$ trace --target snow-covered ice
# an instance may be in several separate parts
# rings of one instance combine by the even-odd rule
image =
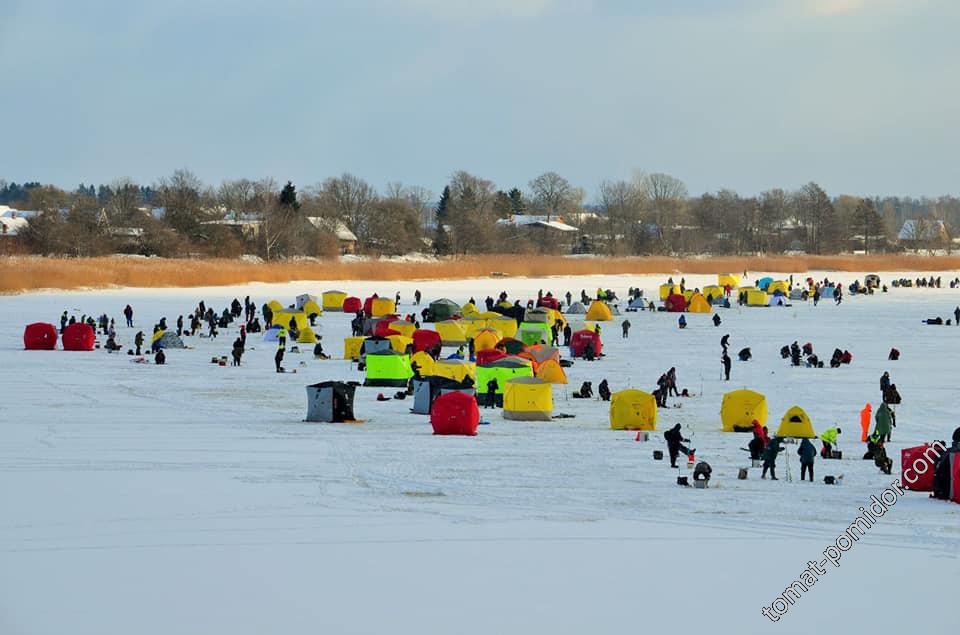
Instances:
[[[461,301],[506,292],[525,301],[540,288],[558,293],[639,286],[653,296],[661,276],[599,276],[571,278],[390,282],[318,282],[197,289],[127,289],[0,296],[0,634],[225,633],[526,633],[717,632],[893,632],[914,627],[938,634],[956,626],[949,614],[959,576],[960,507],[909,492],[775,624],[760,613],[803,571],[899,473],[900,448],[950,436],[957,423],[956,361],[960,352],[960,328],[921,325],[923,317],[952,317],[960,290],[907,289],[786,308],[722,309],[719,329],[704,315],[687,314],[690,327],[680,331],[675,314],[629,313],[603,326],[605,359],[568,368],[569,386],[554,386],[555,411],[576,416],[547,423],[507,421],[490,409],[478,437],[434,437],[427,416],[409,414],[410,401],[375,401],[379,388],[358,388],[356,413],[366,424],[305,424],[305,385],[327,379],[363,379],[351,362],[288,354],[284,364],[298,373],[273,373],[274,346],[250,337],[242,368],[212,366],[210,357],[229,354],[235,328],[212,340],[188,338],[194,349],[169,351],[167,366],[133,364],[125,354],[22,351],[22,326],[33,321],[57,322],[61,312],[114,315],[124,349],[164,315],[171,324],[201,299],[217,310],[248,294],[258,303],[339,287],[355,295],[402,293],[400,312],[413,312],[412,291]],[[843,461],[816,461],[816,483],[799,482],[796,446],[786,446],[792,481],[781,458],[778,482],[737,479],[748,435],[720,433],[721,394],[741,386],[759,390],[769,398],[771,432],[792,404],[806,408],[818,432],[837,422],[842,428]],[[668,463],[653,461],[652,450],[665,448],[661,433],[639,444],[633,432],[610,431],[607,403],[568,398],[584,379],[652,391],[658,375],[675,365],[679,384],[696,395],[660,412],[659,430],[680,422],[715,473],[710,490],[681,489]],[[888,369],[903,398],[889,451],[896,463],[893,477],[860,460],[859,411],[867,401],[879,404],[879,376]],[[827,360],[834,348],[850,349],[855,361],[839,369],[792,368],[777,352],[792,341],[809,342]],[[339,357],[350,316],[329,312],[318,321],[327,352]],[[750,345],[754,361],[734,364],[731,383],[720,381],[720,336],[730,332],[732,353]],[[122,328],[122,307],[133,305],[137,329]],[[714,276],[686,276],[688,287],[714,283]],[[619,320],[632,322],[629,340],[620,338]],[[842,486],[823,485],[826,474],[843,475]],[[823,274],[848,284],[860,274]],[[891,346],[903,352],[898,362],[886,361]]]

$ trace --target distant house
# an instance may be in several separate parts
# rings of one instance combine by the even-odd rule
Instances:
[[[905,220],[897,236],[899,244],[906,248],[930,248],[944,245],[950,241],[950,236],[943,221],[926,218],[919,218]]]
[[[540,215],[513,215],[497,221],[497,225],[542,247],[549,247],[551,251],[573,251],[577,244],[578,229],[564,222],[563,218],[555,216],[551,217]]]
[[[331,233],[337,238],[341,254],[352,254],[356,252],[357,237],[343,221],[319,217],[308,217],[308,221],[318,230]]]
[[[29,225],[29,218],[36,216],[36,212],[26,212],[14,209],[7,206],[0,206],[0,253],[10,253],[17,250],[20,243],[20,233],[24,231]]]

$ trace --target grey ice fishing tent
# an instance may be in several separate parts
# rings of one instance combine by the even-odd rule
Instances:
[[[579,302],[573,302],[567,309],[564,313],[571,314],[586,314],[587,311],[583,303]]]
[[[186,348],[185,344],[179,336],[178,337],[174,331],[166,331],[154,344],[155,348],[174,349],[182,349]]]
[[[475,391],[472,386],[444,377],[430,376],[413,380],[414,394],[414,402],[410,412],[417,414],[429,414],[433,401],[441,395],[450,392],[461,392],[475,397]]]
[[[640,296],[630,301],[628,308],[634,310],[645,310],[647,305],[644,296]],[[582,303],[580,306],[582,307]]]
[[[454,316],[460,314],[461,310],[460,305],[446,298],[442,298],[431,302],[428,307],[427,322],[438,322],[448,320]]]
[[[336,381],[325,381],[306,387],[308,406],[306,421],[313,422],[341,422],[354,420],[353,405],[354,401],[355,385]]]
[[[364,355],[391,352],[392,350],[392,342],[387,338],[378,336],[366,337],[362,345]]]

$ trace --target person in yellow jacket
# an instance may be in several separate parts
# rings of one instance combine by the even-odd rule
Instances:
[[[824,431],[820,436],[823,446],[821,450],[821,456],[824,458],[832,458],[832,448],[837,442],[838,437],[843,431],[838,427],[832,427]]]
[[[278,349],[285,349],[287,334],[287,329],[281,325],[277,333],[278,339]]]

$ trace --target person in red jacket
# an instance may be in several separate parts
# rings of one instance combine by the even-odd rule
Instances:
[[[764,427],[760,425],[759,421],[755,420],[752,422],[753,428],[753,432],[762,440],[764,448],[769,444],[769,437]]]

